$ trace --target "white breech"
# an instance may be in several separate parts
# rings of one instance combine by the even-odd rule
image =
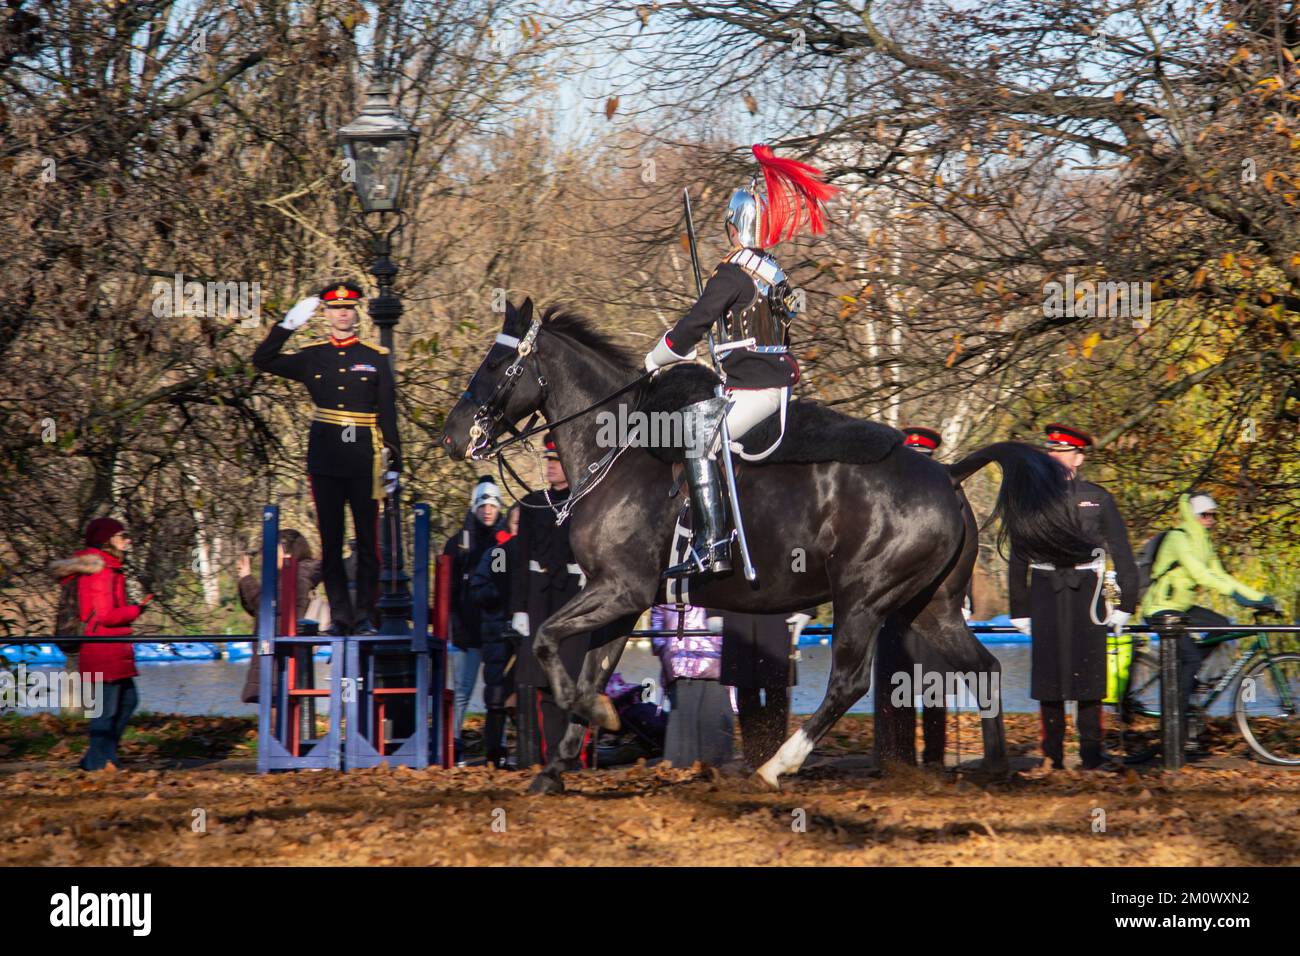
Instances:
[[[727,396],[733,403],[726,417],[729,433],[733,440],[739,439],[757,425],[780,409],[783,395],[789,389],[777,387],[764,389],[735,389],[727,391]]]
[[[790,389],[785,387],[762,389],[740,389],[728,390],[725,395],[732,402],[726,417],[733,452],[750,461],[763,459],[776,447],[776,441],[770,448],[761,450],[755,454],[745,454],[740,447],[739,439],[755,427],[777,412],[781,413],[781,434],[785,431],[785,411]],[[710,457],[716,456],[721,447],[721,429],[719,429],[710,450]]]

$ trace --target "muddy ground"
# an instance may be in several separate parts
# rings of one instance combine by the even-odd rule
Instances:
[[[217,728],[197,721],[198,732],[224,759],[179,757],[175,737],[135,733],[124,748],[124,769],[91,775],[72,769],[71,744],[17,755],[13,738],[0,773],[0,858],[9,865],[639,865],[1294,865],[1300,862],[1300,772],[1251,762],[1224,727],[1209,759],[1171,775],[1152,770],[1097,774],[1071,770],[1049,773],[1035,766],[1036,719],[1029,715],[1008,715],[1008,736],[1020,771],[1009,781],[985,786],[956,771],[898,770],[882,776],[870,765],[870,720],[843,720],[780,794],[761,790],[738,768],[639,766],[569,775],[566,795],[528,797],[529,774],[476,767],[411,771],[404,768],[256,776],[246,742],[223,742]],[[965,759],[979,738],[973,719],[960,726]],[[218,726],[246,738],[249,729],[237,722]],[[158,718],[174,731],[191,718]]]

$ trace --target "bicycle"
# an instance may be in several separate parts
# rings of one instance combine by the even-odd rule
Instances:
[[[1237,658],[1211,685],[1199,681],[1189,706],[1188,740],[1195,739],[1204,728],[1208,712],[1217,700],[1231,693],[1232,711],[1238,728],[1251,750],[1263,761],[1283,766],[1300,766],[1300,651],[1273,651],[1267,633],[1227,632],[1204,634],[1194,638],[1198,646],[1209,651],[1229,642],[1253,637],[1254,644]],[[1145,646],[1147,635],[1133,635],[1136,643],[1125,686],[1121,688],[1117,725],[1109,742],[1112,750],[1123,756],[1126,765],[1150,761],[1160,750],[1160,668],[1158,655]],[[1261,618],[1282,616],[1276,611],[1258,610],[1251,623],[1260,623]]]

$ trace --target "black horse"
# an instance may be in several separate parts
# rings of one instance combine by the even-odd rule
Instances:
[[[1007,442],[990,445],[948,467],[896,445],[875,464],[766,464],[738,469],[738,492],[760,587],[756,590],[738,573],[691,587],[691,603],[753,613],[789,613],[832,600],[835,629],[831,675],[824,700],[814,714],[757,773],[773,789],[780,775],[797,771],[818,740],[869,689],[874,643],[883,623],[914,631],[938,656],[962,673],[1000,674],[998,661],[970,632],[961,613],[961,596],[976,546],[973,519],[958,486],[966,477],[995,460],[1004,470],[997,511],[1019,546],[1037,559],[1071,562],[1090,553],[1066,507],[1065,473],[1048,455],[1028,445]],[[667,566],[680,500],[672,466],[639,446],[626,449],[581,499],[570,516],[572,551],[588,577],[585,589],[540,626],[533,645],[558,703],[572,713],[575,722],[530,788],[535,793],[563,791],[561,773],[572,768],[585,735],[584,723],[605,722],[603,687],[627,640],[617,636],[590,651],[575,685],[558,656],[559,642],[588,631],[627,635],[638,616],[658,598],[661,569]],[[443,445],[454,458],[482,453],[502,430],[539,410],[551,422],[579,415],[554,429],[565,472],[575,484],[609,450],[598,446],[596,404],[633,381],[641,370],[632,358],[578,315],[553,309],[535,320],[531,299],[507,309],[503,328],[445,423]],[[982,719],[985,773],[1005,775],[1008,768],[1001,712]],[[640,402],[647,388],[643,383],[599,409]],[[794,549],[802,549],[802,563],[790,559]]]

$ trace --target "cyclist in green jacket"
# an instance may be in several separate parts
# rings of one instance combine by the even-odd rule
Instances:
[[[1195,604],[1199,589],[1205,588],[1231,597],[1240,606],[1250,608],[1272,608],[1277,606],[1273,598],[1229,575],[1216,555],[1210,532],[1216,523],[1217,504],[1207,493],[1180,495],[1179,504],[1181,523],[1170,530],[1161,542],[1152,569],[1151,583],[1142,602],[1139,614],[1149,622],[1155,614],[1172,611],[1181,613],[1190,629],[1229,626],[1228,619],[1214,611]],[[1188,705],[1202,660],[1201,651],[1189,633],[1183,634],[1179,655],[1182,672],[1182,701],[1184,714],[1188,713]]]

